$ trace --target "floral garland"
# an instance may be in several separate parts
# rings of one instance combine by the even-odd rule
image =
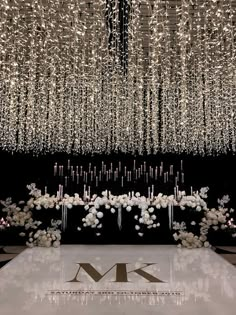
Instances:
[[[232,215],[235,210],[224,207],[229,201],[228,195],[218,200],[218,208],[209,209],[205,200],[207,197],[208,188],[201,188],[200,192],[195,192],[190,197],[183,191],[179,191],[177,195],[165,195],[160,193],[152,198],[148,198],[137,193],[131,196],[126,194],[116,196],[107,191],[103,192],[101,197],[94,194],[90,200],[84,200],[77,194],[70,196],[66,193],[61,199],[58,196],[46,194],[42,195],[41,191],[37,189],[35,183],[27,186],[29,190],[30,199],[26,202],[22,201],[15,205],[9,197],[6,201],[0,201],[3,206],[2,211],[6,213],[4,224],[1,225],[1,229],[12,227],[19,227],[23,230],[18,235],[29,238],[26,243],[28,247],[38,246],[51,247],[49,246],[59,247],[61,238],[61,231],[59,228],[62,222],[61,220],[51,220],[51,225],[43,229],[43,222],[39,221],[33,219],[33,210],[50,209],[55,209],[60,210],[63,205],[66,209],[70,209],[75,206],[83,206],[85,211],[85,215],[82,219],[82,225],[77,226],[78,231],[89,227],[95,229],[97,237],[101,235],[103,224],[102,220],[109,209],[112,214],[117,214],[117,223],[120,229],[122,228],[122,217],[123,209],[130,213],[133,207],[137,207],[141,213],[133,215],[136,222],[134,228],[140,237],[144,236],[145,229],[159,228],[161,223],[159,219],[158,211],[162,208],[168,208],[168,212],[170,224],[170,228],[174,230],[173,236],[179,247],[195,248],[211,246],[208,239],[209,234],[218,230],[227,231],[234,237],[236,237],[236,227]],[[199,222],[192,221],[187,227],[186,222],[173,222],[173,207],[177,207],[181,210],[191,210],[195,213],[200,213],[200,218]]]

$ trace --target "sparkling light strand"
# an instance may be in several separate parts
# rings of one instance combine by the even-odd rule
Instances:
[[[43,152],[92,153],[130,152],[134,154],[165,152],[204,154],[218,154],[236,150],[236,117],[235,113],[236,103],[235,10],[236,0],[189,1],[185,0],[168,1],[128,0],[79,0],[17,1],[3,0],[0,4],[0,145],[3,150],[39,153]]]

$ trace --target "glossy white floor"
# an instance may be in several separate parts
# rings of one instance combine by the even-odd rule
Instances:
[[[95,314],[99,315],[124,314],[133,314],[137,315],[156,314],[206,315],[211,314],[228,315],[236,313],[236,268],[209,249],[198,249],[194,250],[178,249],[174,246],[163,246],[147,245],[125,246],[105,245],[101,246],[91,245],[66,245],[56,249],[39,248],[27,249],[0,270],[0,315],[24,315],[22,314],[47,315],[53,314],[62,315]]]

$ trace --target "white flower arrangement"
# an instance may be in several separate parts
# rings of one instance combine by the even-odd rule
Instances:
[[[182,230],[180,230],[178,234],[176,233],[173,234],[175,241],[180,241],[178,245],[178,247],[182,247],[182,246],[190,249],[193,248],[199,248],[203,246],[204,244],[204,247],[208,247],[210,246],[209,242],[205,241],[204,240],[200,235],[200,237],[195,235],[191,232],[187,232]]]
[[[147,226],[147,229],[156,228],[158,228],[160,225],[161,224],[157,221],[158,219],[157,215],[153,212],[155,211],[154,207],[150,207],[147,209],[142,209],[139,217],[137,214],[134,218],[138,221],[136,225],[135,224],[135,229],[138,233],[139,236],[143,236],[143,227]]]
[[[31,207],[28,203],[24,204],[23,202],[18,203],[18,205],[14,203],[11,202],[11,199],[7,199],[6,202],[1,201],[1,203],[4,207],[1,211],[6,212],[6,221],[10,226],[19,227],[23,227],[27,230],[31,228],[35,229],[42,223],[39,221],[34,221],[32,217],[32,211],[30,211]],[[23,205],[23,210],[22,208]]]
[[[229,217],[235,210],[227,208],[224,205],[230,201],[228,194],[221,199],[218,199],[218,209],[214,208],[208,209],[205,205],[203,208],[203,216],[201,220],[198,225],[200,227],[199,231],[199,235],[195,235],[194,233],[186,231],[186,226],[184,222],[180,223],[175,222],[173,229],[177,230],[178,232],[173,234],[174,239],[178,242],[178,246],[181,247],[181,246],[189,248],[203,247],[209,247],[210,245],[208,239],[208,235],[210,230],[214,231],[223,230],[232,230],[231,234],[233,238],[236,230],[236,226],[234,223],[234,219]],[[193,221],[190,224],[195,227],[197,222]],[[205,197],[206,191],[201,192]]]
[[[40,229],[35,232],[30,232],[29,236],[29,240],[25,244],[29,247],[39,246],[44,247],[51,247],[51,246],[55,247],[59,247],[60,245],[61,235],[61,231],[57,229],[58,230],[53,230],[49,228],[45,229],[47,230],[40,230]]]
[[[102,228],[102,224],[100,221],[100,219],[102,219],[104,215],[103,212],[96,210],[98,209],[94,206],[90,208],[89,207],[87,204],[84,208],[85,208],[85,210],[89,212],[82,220],[83,224],[84,227],[99,228],[99,229]],[[80,226],[79,228],[78,226],[78,230],[81,230]]]
[[[20,227],[24,230],[20,234],[22,237],[26,235],[25,231],[29,230],[29,239],[26,244],[31,247],[36,246],[56,247],[60,244],[61,233],[58,227],[62,221],[52,221],[50,227],[40,228],[42,222],[33,220],[33,210],[50,209],[55,209],[59,210],[64,206],[69,209],[78,206],[83,206],[85,211],[85,215],[82,219],[82,225],[78,226],[78,231],[88,227],[95,229],[97,236],[101,235],[103,225],[102,220],[108,211],[117,215],[117,222],[120,229],[122,226],[122,208],[131,214],[134,206],[140,210],[140,214],[134,214],[135,223],[134,228],[137,232],[139,236],[143,236],[146,229],[158,228],[161,224],[158,219],[158,211],[161,209],[168,209],[167,213],[169,217],[169,227],[176,231],[173,236],[178,245],[189,248],[206,247],[210,246],[208,240],[208,235],[209,231],[226,230],[231,232],[232,236],[236,236],[236,226],[232,217],[234,210],[226,208],[225,204],[229,202],[229,196],[225,196],[218,201],[218,208],[209,209],[205,200],[207,197],[208,187],[200,189],[200,193],[194,191],[191,196],[186,195],[185,191],[180,191],[175,195],[165,195],[161,193],[151,198],[144,197],[138,192],[130,194],[114,195],[107,191],[104,191],[101,196],[93,195],[91,199],[83,200],[77,193],[72,196],[66,194],[58,196],[46,194],[42,195],[41,191],[37,189],[35,183],[28,186],[30,198],[27,202],[21,201],[17,204],[12,203],[11,199],[8,198],[5,202],[1,201],[3,207],[2,211],[6,213],[5,223],[14,227]],[[178,207],[182,210],[195,212],[199,212],[202,217],[200,223],[194,220],[190,220],[189,228],[195,230],[199,227],[199,233],[193,232],[189,230],[185,221],[179,222],[173,222],[173,207]]]

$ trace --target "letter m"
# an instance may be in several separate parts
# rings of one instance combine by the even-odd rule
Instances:
[[[127,272],[127,263],[117,263],[115,264],[103,274],[102,274],[95,269],[90,263],[78,263],[79,267],[79,268],[74,278],[67,282],[81,282],[79,279],[79,274],[82,268],[95,282],[98,282],[115,267],[116,267],[116,278],[114,282],[129,282],[128,279],[128,274],[133,272],[144,278],[150,282],[164,282],[147,272],[142,269],[146,267],[147,267],[154,264],[155,263],[146,263],[145,266]]]

